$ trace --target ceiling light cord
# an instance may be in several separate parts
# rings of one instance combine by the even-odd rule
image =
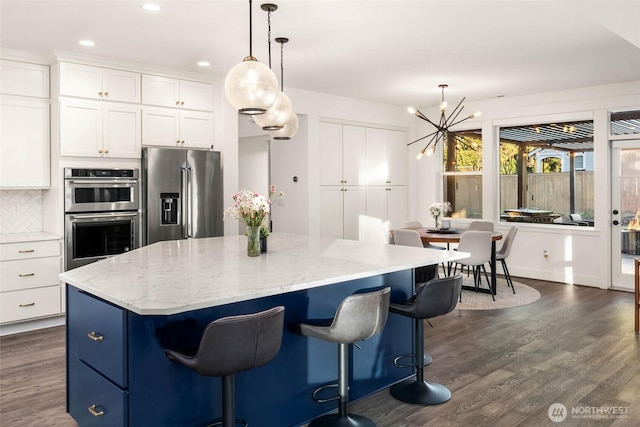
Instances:
[[[252,51],[252,0],[249,0],[249,57],[253,58]]]

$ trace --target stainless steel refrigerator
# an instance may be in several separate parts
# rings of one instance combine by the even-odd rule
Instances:
[[[142,241],[144,246],[158,241],[223,236],[223,201],[222,178],[219,152],[208,150],[193,150],[173,148],[145,147],[142,151],[141,185],[142,191]]]

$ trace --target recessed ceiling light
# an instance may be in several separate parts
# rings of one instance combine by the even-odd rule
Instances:
[[[145,10],[150,11],[158,11],[161,9],[159,5],[151,3],[146,3],[141,7]]]
[[[95,42],[91,40],[81,40],[80,39],[79,44],[83,46],[90,47],[95,46]]]
[[[203,67],[208,67],[210,66],[210,62],[206,61],[199,61],[197,64],[198,66]]]

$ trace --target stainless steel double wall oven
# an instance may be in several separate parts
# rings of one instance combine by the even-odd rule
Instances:
[[[138,169],[87,169],[65,168],[64,173],[65,237],[65,271],[74,268],[140,247],[140,214],[139,173]]]

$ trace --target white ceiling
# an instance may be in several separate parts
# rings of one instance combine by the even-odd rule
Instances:
[[[272,15],[272,38],[283,36],[291,40],[285,47],[285,89],[291,87],[398,105],[430,106],[438,104],[440,97],[439,83],[449,83],[446,96],[450,103],[466,96],[469,101],[500,96],[513,96],[640,80],[640,1],[516,1],[327,1],[284,0],[275,2],[279,7]],[[0,48],[44,54],[56,50],[223,76],[249,52],[248,0],[174,0],[156,1],[163,9],[152,14],[140,8],[144,1],[133,0],[116,1],[0,0]],[[263,1],[253,1],[253,54],[267,64],[267,14],[259,8]],[[272,45],[272,67],[279,77],[280,47],[275,41]],[[85,38],[94,40],[96,45],[91,48],[79,46],[78,41]],[[196,65],[197,60],[209,60],[211,65],[206,71]]]

